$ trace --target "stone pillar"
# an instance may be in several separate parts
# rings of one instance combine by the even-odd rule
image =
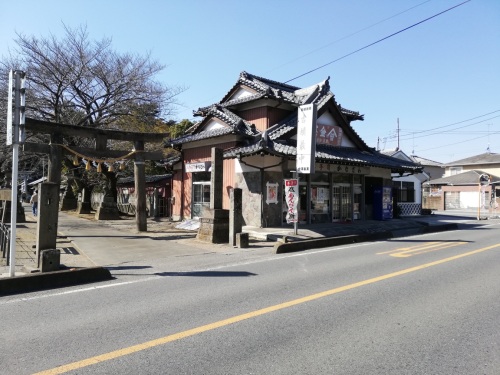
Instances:
[[[37,267],[40,267],[40,256],[42,250],[52,249],[56,249],[58,222],[58,216],[59,184],[55,183],[46,182],[39,184],[38,195],[38,217],[36,243],[36,251],[38,262]]]
[[[152,210],[153,214],[152,217],[156,218],[159,217],[159,194],[158,189],[159,188],[155,187],[153,193],[153,206]]]
[[[223,195],[223,153],[221,149],[215,148],[211,148],[211,189],[210,209],[222,209],[223,205],[222,203]]]
[[[70,180],[68,180],[68,183],[60,203],[60,210],[63,211],[73,210],[77,208],[77,200],[74,194],[70,184]]]
[[[136,197],[136,220],[137,230],[140,232],[147,232],[146,200],[146,186],[145,171],[144,156],[142,152],[139,152],[144,150],[144,141],[135,141],[134,146],[136,151],[140,151],[135,155],[134,168],[135,191]]]
[[[91,213],[91,209],[90,194],[87,190],[87,189],[83,188],[79,196],[77,204],[77,214],[89,214]]]
[[[223,188],[223,161],[222,150],[216,148],[212,148],[211,193],[210,210],[209,214],[205,215],[200,220],[200,225],[197,236],[197,240],[214,243],[228,243],[229,239],[229,210],[222,210]]]
[[[236,247],[236,234],[241,233],[242,229],[242,189],[239,188],[231,189],[230,196],[229,224],[229,244]]]
[[[113,196],[106,193],[104,196],[102,201],[96,211],[95,216],[95,220],[116,220],[120,219],[120,214]]]

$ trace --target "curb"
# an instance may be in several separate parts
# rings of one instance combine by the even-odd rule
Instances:
[[[353,235],[342,236],[303,240],[286,243],[278,243],[274,245],[275,253],[278,254],[287,253],[318,248],[343,245],[361,242],[384,240],[392,237],[392,233],[388,231],[380,232],[371,234]]]
[[[112,279],[110,271],[102,267],[88,267],[90,268],[71,269],[51,272],[37,273],[13,277],[0,278],[0,296],[30,292],[89,283],[103,281]]]
[[[387,231],[383,231],[381,232],[367,234],[342,236],[302,240],[286,243],[276,243],[274,246],[275,253],[280,254],[326,247],[337,246],[355,243],[374,241],[384,240],[408,235],[408,233],[398,236],[395,232]],[[414,234],[425,234],[458,229],[458,225],[455,223],[448,223],[437,225],[427,226],[419,228],[414,228]]]

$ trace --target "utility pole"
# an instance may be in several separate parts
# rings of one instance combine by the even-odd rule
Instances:
[[[25,121],[25,73],[17,70],[13,72],[12,69],[9,73],[8,101],[7,114],[7,145],[12,145],[13,156],[12,161],[11,203],[11,225],[10,240],[9,277],[15,277],[15,271],[16,237],[17,215],[17,204],[18,198],[17,194],[18,174],[19,144],[24,143],[25,137],[25,131],[24,127]],[[14,115],[12,112],[12,106],[14,103]],[[14,92],[14,102],[12,97]]]

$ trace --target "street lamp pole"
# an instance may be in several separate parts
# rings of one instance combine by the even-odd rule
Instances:
[[[480,209],[481,211],[481,206],[482,198],[481,200],[482,195],[482,191],[483,187],[488,186],[490,182],[490,176],[487,174],[482,174],[479,176],[478,191],[478,209],[477,220],[481,220]]]

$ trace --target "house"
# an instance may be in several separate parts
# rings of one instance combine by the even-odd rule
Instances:
[[[284,198],[284,180],[296,176],[298,107],[313,103],[317,110],[316,133],[316,151],[314,155],[314,174],[299,174],[299,220],[306,223],[332,222],[371,219],[377,216],[382,198],[375,194],[381,186],[392,186],[391,173],[410,174],[420,172],[421,167],[411,161],[403,160],[384,155],[367,145],[351,126],[351,121],[363,121],[365,117],[358,112],[347,109],[338,104],[330,88],[329,78],[306,88],[301,88],[243,72],[219,103],[198,109],[193,113],[202,119],[183,136],[169,141],[170,145],[179,151],[179,156],[171,161],[173,177],[173,220],[201,217],[204,209],[209,204],[211,187],[210,178],[211,148],[223,149],[223,171],[224,187],[223,208],[229,209],[229,195],[232,188],[242,188],[244,225],[264,227],[285,225],[287,207]],[[385,208],[390,210],[391,204],[387,203]]]
[[[392,173],[392,183],[394,200],[399,210],[399,215],[403,216],[416,215],[420,215],[422,211],[422,184],[431,179],[431,175],[440,176],[444,173],[442,164],[437,162],[414,155],[408,155],[401,150],[396,149],[394,150],[384,150],[380,152],[386,155],[406,161],[410,161],[422,166],[422,171],[418,173],[401,174],[397,173]]]
[[[432,179],[424,184],[424,208],[436,209],[440,210],[490,208],[495,210],[498,205],[498,200],[500,184],[500,154],[488,152],[452,162],[445,165],[445,173],[442,178]]]

